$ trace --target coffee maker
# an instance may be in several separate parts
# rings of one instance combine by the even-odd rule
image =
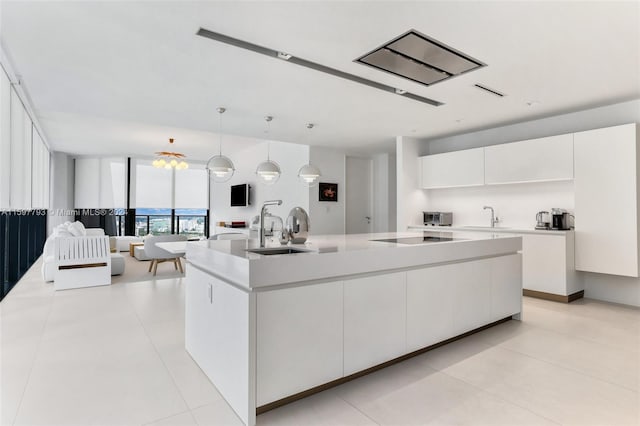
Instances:
[[[551,213],[552,218],[551,225],[551,229],[556,230],[567,230],[571,229],[570,222],[570,214],[566,210],[558,208],[552,208]]]
[[[537,230],[546,230],[550,229],[549,211],[541,211],[536,214],[536,220],[537,222],[535,228]]]

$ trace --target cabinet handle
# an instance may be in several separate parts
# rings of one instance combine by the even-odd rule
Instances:
[[[208,284],[208,297],[211,305],[213,302],[213,286],[212,284]]]

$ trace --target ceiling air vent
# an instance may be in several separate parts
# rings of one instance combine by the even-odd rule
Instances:
[[[356,59],[355,61],[414,81],[428,86],[485,66],[485,64],[434,39],[413,30],[409,31],[392,40],[384,45]]]
[[[500,97],[504,97],[506,95],[494,89],[489,88],[486,86],[478,84],[474,84],[474,88],[475,87],[493,95]]]

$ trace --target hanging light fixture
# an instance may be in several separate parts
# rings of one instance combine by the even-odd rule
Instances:
[[[158,151],[160,152],[155,152],[156,158],[152,163],[153,166],[157,168],[174,169],[180,170],[188,168],[188,163],[184,161],[185,155],[181,153],[170,151]],[[170,137],[169,141],[170,147],[174,143],[174,139]]]
[[[233,176],[235,169],[232,161],[227,157],[222,155],[221,149],[222,139],[222,115],[227,109],[220,107],[216,109],[219,114],[219,127],[218,131],[219,135],[219,154],[214,156],[209,159],[206,168],[210,178],[217,183],[227,182]]]
[[[318,182],[321,176],[321,172],[319,168],[309,163],[304,165],[299,169],[298,173],[298,177],[302,183],[306,186],[311,187],[315,186]],[[306,126],[309,130],[313,129],[314,125],[315,124],[309,123]]]
[[[270,141],[268,138],[267,143],[267,160],[261,163],[257,166],[256,173],[262,183],[269,185],[273,184],[278,181],[281,174],[281,170],[279,165],[275,162],[270,159]],[[267,124],[267,139],[269,136],[270,123],[274,117],[271,116],[266,116],[265,120]]]

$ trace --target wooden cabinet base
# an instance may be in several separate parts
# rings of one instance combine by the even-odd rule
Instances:
[[[406,360],[455,341],[505,322],[509,321],[513,317],[507,317],[443,341],[412,352],[391,360],[366,369],[312,388],[267,404],[260,406],[256,408],[256,414],[258,415],[293,402],[323,391],[340,385],[395,364]]]
[[[582,290],[566,296],[543,292],[533,290],[523,289],[523,295],[525,296],[548,300],[552,301],[565,303],[569,303],[573,301],[584,297],[584,290]]]

